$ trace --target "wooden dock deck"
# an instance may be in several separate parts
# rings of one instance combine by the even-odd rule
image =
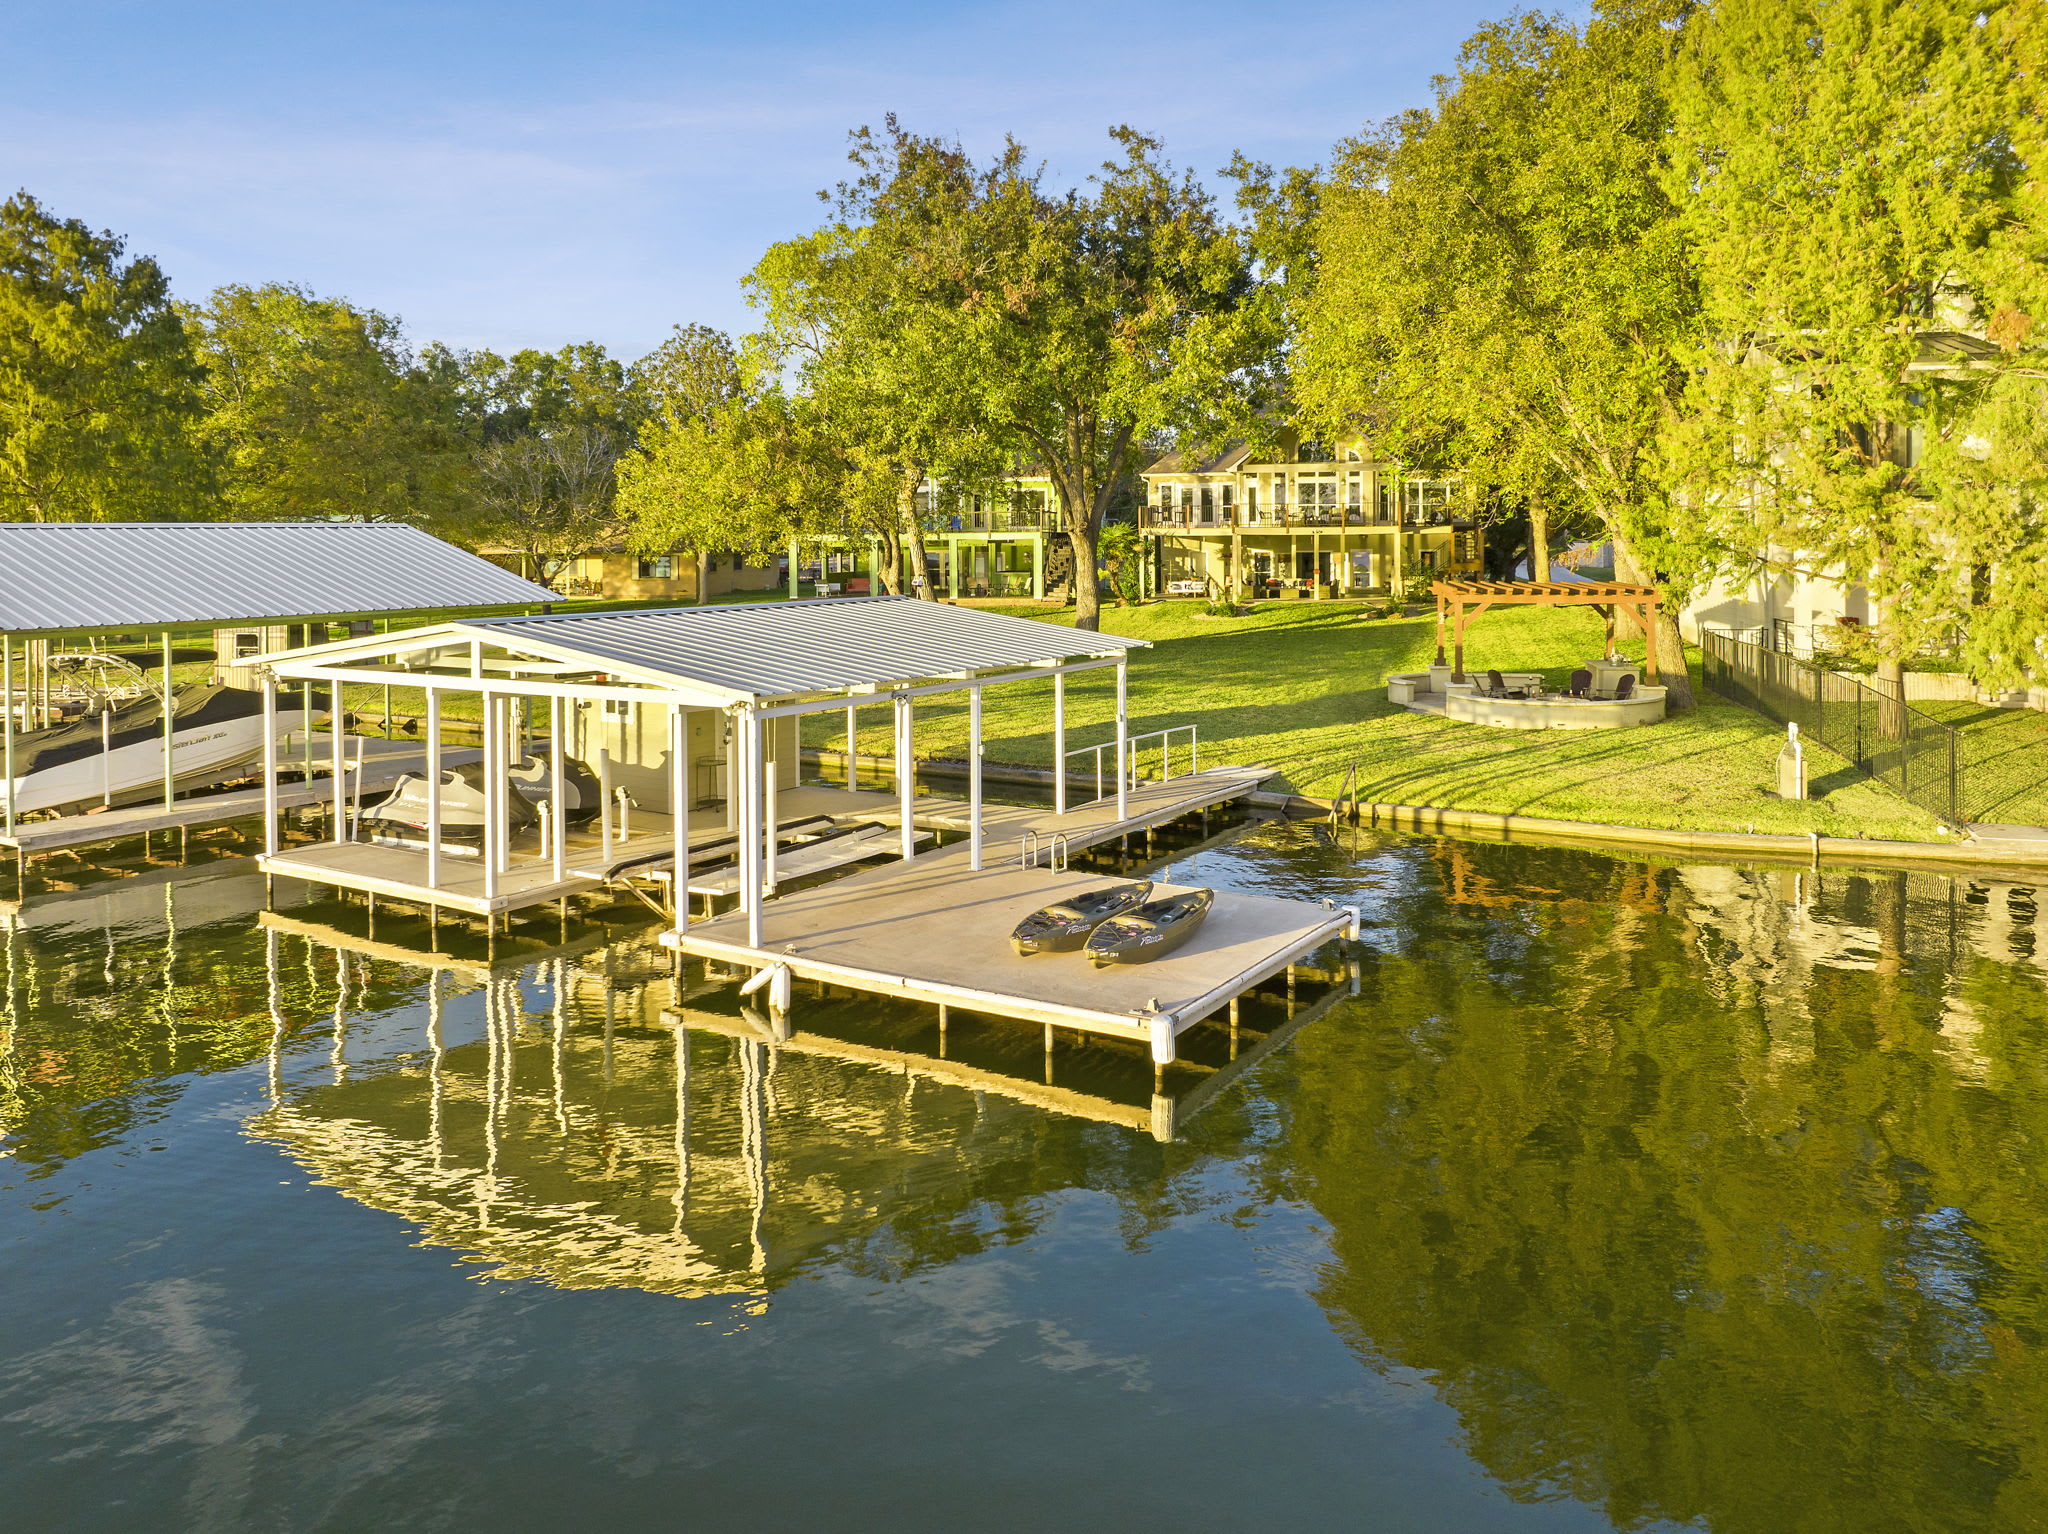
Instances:
[[[736,912],[664,934],[662,941],[687,953],[755,970],[782,963],[795,977],[1148,1043],[1159,1063],[1174,1059],[1174,1038],[1340,932],[1356,932],[1356,913],[1315,904],[1220,892],[1202,929],[1184,948],[1150,963],[1094,969],[1078,954],[1018,957],[1007,936],[1030,911],[1104,882],[1104,875],[1021,866],[1013,855],[975,872],[966,848],[957,844],[907,862],[901,860],[764,902],[762,944],[749,946],[746,916]],[[1019,827],[1057,827],[1083,846],[1166,821],[1231,795],[1220,783],[1178,778],[1130,795],[1131,819],[1117,821],[1113,805],[1084,807],[1060,819],[1048,809],[1016,811]]]

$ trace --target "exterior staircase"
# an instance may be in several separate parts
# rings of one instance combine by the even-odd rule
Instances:
[[[1064,531],[1049,534],[1045,556],[1044,579],[1044,591],[1048,599],[1067,601],[1071,594],[1075,565],[1074,550],[1069,537]]]

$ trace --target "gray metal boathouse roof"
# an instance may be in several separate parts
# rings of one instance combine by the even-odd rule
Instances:
[[[109,630],[545,604],[554,594],[456,546],[404,524],[323,522],[107,523],[0,523],[0,632],[22,633]]]
[[[905,596],[885,596],[464,620],[452,627],[508,647],[537,642],[603,663],[648,670],[759,699],[880,686],[985,669],[1048,664],[1081,656],[1107,656],[1149,646],[1146,641]]]

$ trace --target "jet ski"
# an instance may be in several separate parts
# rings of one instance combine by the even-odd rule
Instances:
[[[1213,905],[1213,890],[1198,889],[1143,904],[1132,912],[1102,922],[1086,940],[1085,955],[1096,968],[1116,963],[1146,963],[1180,948],[1199,929]]]
[[[402,773],[387,796],[362,808],[355,819],[359,834],[375,844],[416,845],[429,826],[430,810],[426,773]],[[458,847],[481,848],[485,818],[485,777],[482,763],[471,763],[441,770],[440,827],[443,842]],[[509,830],[515,835],[539,824],[539,806],[551,800],[552,767],[546,758],[528,757],[513,763],[507,769],[506,813]],[[599,782],[583,763],[565,757],[562,778],[569,822],[585,821],[597,815],[601,793]]]
[[[107,700],[78,719],[14,735],[14,783],[0,779],[0,807],[12,798],[15,814],[145,801],[162,793],[164,774],[164,703],[159,694]],[[259,691],[208,684],[175,689],[172,700],[173,785],[178,790],[207,786],[238,776],[263,753],[263,700]],[[312,716],[302,709],[278,707],[275,726],[278,739],[306,729]]]
[[[1136,910],[1150,898],[1152,887],[1150,880],[1082,892],[1032,913],[1019,923],[1010,936],[1011,946],[1021,956],[1050,952],[1069,952],[1080,949],[1103,921]]]

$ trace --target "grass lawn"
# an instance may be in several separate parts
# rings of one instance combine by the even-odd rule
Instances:
[[[1434,656],[1434,617],[1370,620],[1352,603],[1267,603],[1249,618],[1209,620],[1190,602],[1104,610],[1105,630],[1154,642],[1131,661],[1130,729],[1135,736],[1170,725],[1198,725],[1204,761],[1270,764],[1282,774],[1274,786],[1314,794],[1332,794],[1355,762],[1361,795],[1378,801],[1679,829],[1748,830],[1934,840],[1935,822],[1826,752],[1817,753],[1813,799],[1799,804],[1768,796],[1783,730],[1757,715],[1707,696],[1697,710],[1657,725],[1617,731],[1506,732],[1409,712],[1385,701],[1384,674],[1424,668]],[[1591,610],[1506,608],[1482,615],[1468,629],[1468,656],[1501,669],[1539,671],[1557,687],[1601,645],[1602,625]],[[988,759],[1050,764],[1050,683],[994,688],[985,695]],[[1108,738],[1114,682],[1097,672],[1069,683],[1069,747]],[[965,755],[966,705],[937,700],[917,711],[920,755]],[[865,710],[860,749],[880,755],[890,751],[888,709]],[[843,722],[831,716],[807,722],[807,741],[829,747],[843,741]],[[1008,608],[1020,616],[1071,622],[1054,608]]]
[[[1965,783],[1973,819],[1986,822],[2048,826],[2048,714],[2028,709],[1998,709],[1967,702],[1919,701],[1913,707],[1961,731]]]

